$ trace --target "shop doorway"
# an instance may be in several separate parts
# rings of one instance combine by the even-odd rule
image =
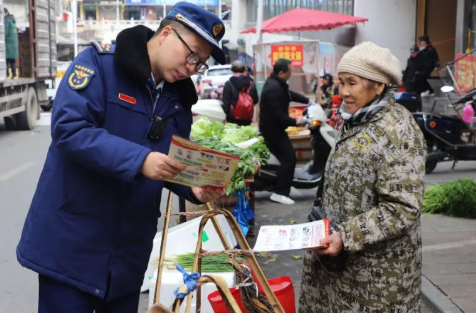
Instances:
[[[418,37],[422,35],[428,35],[433,45],[436,49],[438,53],[440,61],[440,65],[443,66],[449,62],[454,60],[455,56],[455,43],[456,25],[457,1],[453,0],[418,0],[417,11],[418,9],[417,18],[416,43],[418,44]],[[433,71],[432,76],[438,76],[437,72]]]

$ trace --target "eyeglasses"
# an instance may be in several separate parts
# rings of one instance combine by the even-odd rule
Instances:
[[[184,40],[178,33],[175,29],[171,28],[175,33],[181,42],[187,47],[190,52],[191,53],[187,56],[186,60],[188,64],[195,65],[195,68],[198,73],[203,73],[209,68],[207,64],[203,62],[200,61],[200,58],[198,54],[192,50]]]

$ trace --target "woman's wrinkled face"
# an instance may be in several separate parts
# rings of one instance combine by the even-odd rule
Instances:
[[[347,113],[352,114],[356,113],[359,109],[363,107],[376,98],[378,94],[383,91],[384,86],[383,84],[371,83],[368,79],[358,76],[354,74],[346,73],[339,73],[339,95],[343,100],[345,104],[345,108]]]

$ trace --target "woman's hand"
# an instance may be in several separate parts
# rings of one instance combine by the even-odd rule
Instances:
[[[339,253],[344,247],[342,238],[340,233],[334,233],[329,236],[323,239],[321,239],[320,244],[320,245],[325,247],[323,248],[317,248],[313,249],[316,254],[323,255],[335,256],[339,254]]]
[[[213,201],[224,195],[225,191],[225,189],[224,188],[204,187],[203,188],[197,187],[191,187],[192,191],[195,196],[200,202],[205,203]]]

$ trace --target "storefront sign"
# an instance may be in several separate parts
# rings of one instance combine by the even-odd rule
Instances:
[[[181,1],[183,0],[130,0],[126,0],[126,4],[135,5],[148,5],[159,6],[164,5],[164,3],[168,6],[172,6]],[[217,6],[218,4],[218,0],[190,0],[186,2],[192,3],[199,6]]]
[[[300,67],[304,65],[303,56],[303,45],[271,45],[271,65],[273,66],[278,59],[283,58],[291,60],[292,62],[291,66],[296,67]]]
[[[476,56],[471,55],[467,55],[455,63],[455,77],[456,83],[459,89],[466,92],[476,87]],[[457,54],[455,59],[462,57],[462,54]]]

